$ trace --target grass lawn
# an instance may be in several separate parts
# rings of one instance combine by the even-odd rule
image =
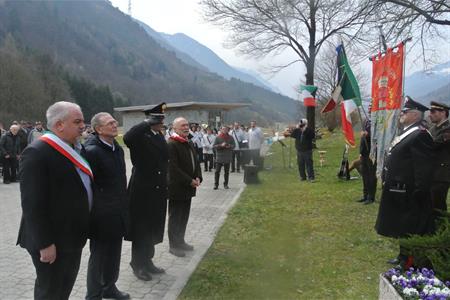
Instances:
[[[316,183],[300,182],[298,174],[292,141],[292,156],[293,168],[283,168],[280,143],[274,144],[271,151],[275,154],[265,159],[265,166],[273,165],[272,170],[259,173],[262,184],[248,186],[226,220],[214,243],[180,295],[180,299],[378,299],[378,275],[390,267],[385,261],[397,255],[397,244],[391,240],[378,236],[373,229],[378,209],[378,203],[365,205],[355,202],[362,194],[362,180],[340,181],[336,176],[343,152],[343,137],[338,133],[327,136],[317,142],[318,150],[326,150],[326,165],[320,168],[317,150],[315,156]],[[358,157],[358,149],[351,149],[350,159]]]

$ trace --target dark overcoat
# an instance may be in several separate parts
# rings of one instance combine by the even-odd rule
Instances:
[[[17,243],[31,251],[38,251],[55,243],[57,251],[81,251],[87,240],[89,225],[89,209],[88,196],[79,174],[71,161],[42,140],[37,140],[28,146],[21,155],[20,168],[20,181],[21,201],[23,214]]]
[[[450,121],[447,120],[441,124],[435,126],[430,129],[431,133],[434,138],[436,154],[435,168],[434,179],[435,182],[443,182],[450,183],[450,140],[444,138],[444,134],[450,132]]]
[[[126,191],[127,187],[126,171],[123,148],[114,140],[114,149],[110,146],[103,143],[97,135],[92,135],[84,144],[86,151],[86,158],[89,163],[94,175],[93,192],[94,199],[91,214],[90,237],[96,240],[109,241],[115,241],[120,240],[124,237],[127,227],[127,215],[128,207]]]
[[[171,138],[168,143],[170,160],[169,167],[169,198],[173,199],[191,197],[195,196],[196,192],[196,188],[191,187],[192,180],[198,177],[202,182],[202,175],[200,166],[196,152],[191,142],[180,142]]]
[[[152,132],[149,124],[145,121],[130,129],[124,136],[124,141],[130,150],[131,160],[133,164],[132,174],[129,182],[128,191],[129,198],[130,230],[125,239],[132,241],[136,239],[151,239],[153,244],[157,244],[163,241],[168,195],[167,174],[169,154],[167,144],[164,137],[161,133],[156,133]]]
[[[433,141],[429,132],[418,124],[414,124],[398,136],[400,136],[413,128],[418,128],[401,139],[394,140],[386,160],[383,177],[383,187],[379,211],[375,227],[377,232],[381,235],[395,238],[404,237],[411,234],[424,234],[430,232],[433,227],[433,220],[432,205],[430,197],[430,190],[433,171],[433,161],[434,157],[433,146]]]

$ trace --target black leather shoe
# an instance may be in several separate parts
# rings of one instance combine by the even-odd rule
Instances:
[[[388,260],[387,263],[394,265],[398,265],[400,262],[401,261],[397,258],[395,258]]]
[[[357,202],[362,203],[367,201],[367,199],[363,197],[363,198],[360,199],[355,202]]]
[[[154,274],[158,274],[165,273],[165,270],[163,268],[159,268],[154,265],[152,261],[151,260],[147,268],[147,271]]]
[[[193,251],[194,249],[194,247],[193,246],[186,243],[183,244],[178,247],[178,248],[185,251]]]
[[[127,293],[120,291],[117,289],[116,289],[112,292],[104,293],[103,296],[104,299],[113,299],[122,300],[126,300],[130,299],[130,295]]]
[[[213,189],[216,190],[218,189],[218,186],[216,184]]]
[[[362,203],[365,205],[366,205],[374,203],[374,200],[371,200],[369,199],[364,202]]]
[[[139,268],[132,266],[134,265],[130,263],[130,267],[131,266],[133,270],[133,274],[139,279],[145,281],[150,281],[152,278],[151,274],[145,269],[143,268]]]
[[[224,189],[229,189],[229,186],[228,185],[224,185]]]
[[[185,257],[186,255],[184,251],[182,249],[170,247],[169,252],[170,253],[178,257]]]

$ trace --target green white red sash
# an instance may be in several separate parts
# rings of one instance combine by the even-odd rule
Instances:
[[[93,173],[87,161],[71,147],[57,136],[50,132],[48,132],[39,138],[45,142],[57,151],[68,159],[77,167],[84,173],[91,177],[93,180]]]

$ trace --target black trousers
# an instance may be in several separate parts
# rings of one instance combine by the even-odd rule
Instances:
[[[442,210],[447,211],[447,205],[446,201],[450,183],[446,182],[433,182],[431,188],[431,196],[433,207],[433,208]]]
[[[71,252],[58,252],[57,248],[57,258],[53,264],[45,263],[40,262],[40,256],[39,251],[29,251],[36,270],[36,274],[37,276],[35,281],[34,296],[34,300],[62,300],[69,299],[69,297],[76,279],[79,269],[82,250]]]
[[[312,150],[308,150],[310,151],[297,151],[297,156],[298,168],[300,177],[302,180],[306,180],[307,176],[311,180],[315,179],[315,177],[313,165],[313,157]]]
[[[213,161],[214,159],[213,154],[203,154],[204,156],[204,167],[205,171],[211,171],[213,167]]]
[[[377,184],[376,171],[376,165],[368,158],[370,157],[362,156],[361,159],[361,171],[363,182],[363,195],[364,199],[368,200],[373,201],[375,200],[376,188]]]
[[[176,248],[185,243],[185,234],[190,212],[191,204],[191,197],[173,197],[169,199],[169,212],[168,231],[169,243],[170,247]]]
[[[18,162],[16,157],[12,157],[8,158],[4,158],[3,161],[3,181],[6,182],[12,182],[17,180],[17,174]]]
[[[90,252],[91,252],[88,264],[87,281],[87,290],[86,299],[92,300],[95,299],[101,300],[103,293],[113,292],[116,288],[115,285],[118,279],[119,275],[121,255],[122,245],[122,239],[118,239],[113,241],[90,240]]]
[[[197,148],[196,146],[195,150],[196,150],[199,162],[203,162],[203,148]]]
[[[233,150],[232,153],[232,159],[231,170],[233,173],[236,169],[239,173],[240,170],[241,164],[241,151],[237,150]]]
[[[145,269],[149,267],[150,262],[153,258],[155,253],[155,247],[151,238],[147,237],[136,239],[132,242],[132,251],[131,264],[133,268],[140,269]]]
[[[229,177],[230,163],[216,163],[215,178],[214,186],[218,186],[219,184],[220,173],[223,165],[224,168],[224,186],[228,185],[229,179]]]

